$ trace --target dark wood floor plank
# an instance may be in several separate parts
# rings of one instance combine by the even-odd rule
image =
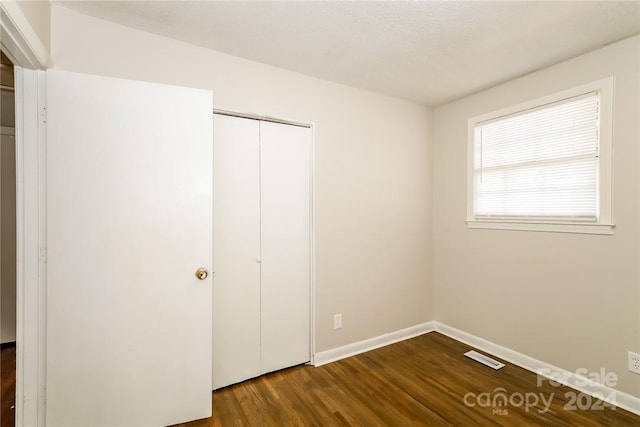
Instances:
[[[181,425],[181,427],[256,426],[519,426],[640,426],[640,417],[618,408],[605,407],[601,410],[568,410],[564,407],[570,402],[565,393],[577,393],[574,389],[553,386],[546,380],[538,387],[536,374],[505,362],[506,366],[496,371],[466,358],[463,354],[472,347],[434,332],[316,368],[311,366],[300,366],[266,375],[262,377],[215,391],[212,398],[214,415],[211,419]],[[547,409],[541,401],[537,406],[528,408],[515,406],[495,407],[467,406],[464,399],[467,393],[489,393],[493,396],[502,389],[507,396],[532,394],[541,395],[552,403]],[[595,399],[585,395],[584,400],[595,403]]]
[[[15,343],[11,344],[3,344],[0,351],[0,387],[1,391],[0,406],[0,427],[13,427],[15,423],[15,391],[16,369],[16,350]]]

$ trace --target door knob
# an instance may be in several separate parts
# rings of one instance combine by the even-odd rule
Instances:
[[[198,268],[195,273],[196,277],[200,280],[204,280],[207,278],[208,274],[208,270],[202,267],[200,268]]]

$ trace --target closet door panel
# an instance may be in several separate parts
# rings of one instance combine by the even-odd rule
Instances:
[[[216,114],[214,118],[214,269],[215,273],[213,289],[213,387],[216,389],[260,375],[260,265],[257,259],[260,247],[260,226],[259,121]]]
[[[261,291],[262,295],[261,320],[261,358],[262,372],[269,372],[309,361],[310,323],[310,180],[311,132],[309,128],[266,122],[261,122]]]

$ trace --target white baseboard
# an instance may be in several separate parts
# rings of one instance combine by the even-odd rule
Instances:
[[[578,391],[597,398],[610,396],[615,398],[607,401],[612,404],[640,416],[640,398],[631,395],[593,381],[585,377],[538,360],[508,348],[504,347],[437,321],[430,321],[407,328],[329,350],[316,353],[313,360],[313,365],[317,367],[329,363],[424,334],[430,332],[435,331],[476,348],[534,373],[563,384]]]
[[[561,383],[578,391],[594,397],[615,396],[615,400],[608,402],[640,416],[640,398],[631,395],[601,384],[584,377],[530,357],[518,352],[483,339],[439,322],[433,321],[436,331],[456,340],[470,345],[478,349],[532,372]],[[566,381],[560,381],[559,378],[566,378]]]
[[[435,329],[434,321],[430,321],[397,331],[389,333],[354,343],[332,349],[316,353],[313,360],[313,365],[317,367],[332,362],[359,354],[414,337],[436,330]]]

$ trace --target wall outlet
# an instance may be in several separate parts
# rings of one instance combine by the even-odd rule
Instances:
[[[335,314],[334,317],[334,330],[341,329],[342,327],[342,314]]]
[[[638,353],[630,352],[629,350],[628,355],[628,370],[637,374],[640,374],[640,354]]]

